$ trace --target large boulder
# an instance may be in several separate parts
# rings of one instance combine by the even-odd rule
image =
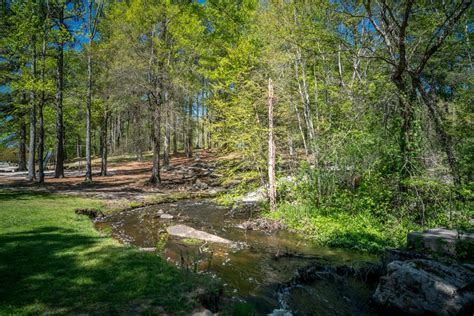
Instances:
[[[433,252],[442,253],[450,255],[461,255],[457,253],[457,247],[460,242],[463,242],[467,245],[474,244],[474,233],[464,232],[442,228],[432,228],[434,229],[429,229],[422,232],[412,232],[407,235],[407,242],[408,248],[415,249],[428,249]],[[472,249],[471,247],[466,249]]]
[[[202,231],[193,228],[185,225],[180,224],[180,225],[169,226],[167,229],[168,234],[174,236],[185,238],[189,238],[201,240],[210,242],[226,244],[231,244],[232,242],[230,240],[222,238],[218,236]]]
[[[465,267],[458,265],[447,265],[437,261],[422,259],[416,259],[405,261],[393,261],[387,265],[387,275],[382,277],[373,297],[376,303],[383,307],[388,309],[397,310],[407,313],[418,315],[430,314],[435,315],[472,315],[474,306],[474,275],[473,271]]]

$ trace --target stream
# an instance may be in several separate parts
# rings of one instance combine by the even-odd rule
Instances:
[[[258,316],[273,313],[277,315],[370,315],[375,314],[368,302],[375,288],[348,276],[342,280],[318,280],[308,284],[291,286],[283,289],[279,285],[292,279],[298,269],[315,262],[329,266],[344,265],[355,267],[377,261],[377,257],[346,250],[335,249],[318,246],[304,239],[301,235],[283,230],[268,232],[242,229],[241,223],[248,219],[229,216],[230,209],[213,203],[207,200],[184,200],[172,203],[167,203],[119,212],[99,219],[95,224],[97,229],[110,231],[112,236],[122,242],[151,250],[155,247],[161,252],[162,257],[181,267],[204,273],[211,273],[222,279],[225,296],[253,305]],[[183,224],[232,241],[230,245],[204,242],[199,240],[180,238],[166,235],[166,226]],[[162,214],[172,215],[173,219],[162,219]]]

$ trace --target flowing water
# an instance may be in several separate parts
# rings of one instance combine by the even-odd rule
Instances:
[[[306,240],[300,235],[286,231],[267,232],[243,229],[241,223],[249,218],[237,218],[230,216],[229,209],[205,200],[185,200],[173,203],[168,203],[120,212],[103,218],[95,224],[97,228],[111,230],[112,236],[124,243],[146,248],[156,247],[163,257],[179,266],[201,272],[208,272],[216,275],[223,281],[226,296],[233,297],[253,305],[257,313],[264,315],[278,309],[289,311],[296,315],[328,315],[373,314],[367,302],[374,289],[355,279],[347,278],[342,282],[338,280],[319,280],[309,284],[292,286],[282,290],[280,284],[290,281],[298,269],[316,261],[329,265],[346,265],[355,266],[376,261],[375,257],[345,250],[332,249],[318,246]],[[231,240],[232,245],[207,243],[203,241],[173,237],[166,234],[166,226],[182,224]],[[173,215],[173,219],[160,219],[162,213]]]

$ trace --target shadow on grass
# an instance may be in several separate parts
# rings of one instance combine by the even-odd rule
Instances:
[[[0,204],[3,200],[4,202],[8,201],[27,200],[36,199],[34,200],[43,199],[59,199],[62,197],[57,195],[56,195],[46,192],[35,192],[28,190],[19,190],[13,189],[15,190],[8,190],[0,191]]]
[[[330,234],[327,243],[330,246],[335,247],[339,247],[367,252],[376,254],[381,252],[387,247],[392,246],[389,240],[383,238],[378,235],[369,232],[365,232],[335,231]]]
[[[45,227],[38,229],[0,235],[0,314],[49,313],[73,314],[79,312],[103,314],[139,314],[144,313],[159,314],[165,310],[175,312],[185,311],[191,309],[194,301],[191,294],[196,287],[203,284],[203,278],[174,268],[157,256],[109,243],[103,238],[79,234],[75,231],[58,227]]]

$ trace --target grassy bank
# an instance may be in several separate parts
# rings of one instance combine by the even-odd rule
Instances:
[[[31,193],[22,193],[0,192],[0,314],[33,314],[56,313],[65,314],[88,313],[108,314],[159,313],[165,311],[186,313],[196,306],[196,298],[197,288],[210,288],[205,278],[174,268],[156,255],[142,252],[131,247],[124,247],[114,240],[97,232],[88,218],[76,215],[74,209],[80,207],[101,207],[101,202],[79,198]]]
[[[419,229],[419,226],[405,222],[401,223],[395,220],[388,222],[383,222],[368,212],[363,212],[355,214],[350,214],[343,212],[337,212],[325,214],[321,214],[311,206],[303,205],[292,205],[287,203],[280,206],[277,212],[273,213],[265,213],[267,217],[283,221],[290,229],[301,232],[310,239],[322,245],[333,247],[338,247],[357,250],[365,252],[378,253],[387,248],[398,247],[404,247],[406,244],[406,234],[410,231]]]

